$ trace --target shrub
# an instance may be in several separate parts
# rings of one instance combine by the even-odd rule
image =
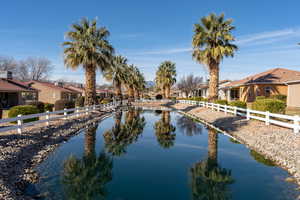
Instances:
[[[164,98],[163,97],[161,94],[157,94],[159,95],[156,95],[155,99],[156,97],[156,100],[160,100]]]
[[[65,109],[64,108],[68,109],[73,108],[75,108],[75,103],[74,101],[64,100],[57,100],[54,105],[56,111],[61,110]]]
[[[85,99],[83,96],[79,96],[81,97],[76,98],[75,102],[75,106],[78,107],[84,107],[84,103]]]
[[[287,96],[286,95],[282,95],[278,94],[280,95],[273,95],[272,98],[275,99],[280,100],[286,102],[287,98]]]
[[[46,103],[44,107],[45,109],[45,111],[49,111],[52,112],[54,107],[54,104]]]
[[[215,104],[228,105],[228,104],[227,100],[222,100],[218,99],[220,100],[215,100],[214,102]]]
[[[8,116],[10,118],[12,118],[16,117],[21,114],[22,115],[26,115],[35,114],[39,113],[39,109],[35,106],[31,105],[21,105],[19,106],[15,106],[9,109]],[[25,118],[24,123],[38,120],[37,116],[36,118],[26,119]],[[14,123],[16,123],[15,121]]]
[[[238,101],[233,101],[229,102],[229,103],[230,106],[234,106],[242,108],[247,108],[247,103],[242,101],[240,101],[236,100]]]
[[[262,111],[268,111],[272,113],[284,113],[286,107],[286,103],[280,100],[274,99],[263,99],[259,100],[256,100],[252,105],[252,109]]]
[[[105,98],[101,100],[100,103],[101,104],[106,104],[112,102],[112,99],[108,98]]]
[[[152,98],[148,95],[146,94],[142,97],[145,99],[150,99]]]
[[[42,102],[38,101],[34,101],[27,104],[30,105],[36,106],[40,113],[46,112],[45,111],[45,104]]]
[[[264,96],[258,96],[257,95],[256,100],[260,100],[265,99],[267,98]]]

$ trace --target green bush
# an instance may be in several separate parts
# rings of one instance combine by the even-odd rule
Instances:
[[[49,111],[52,112],[54,107],[54,104],[46,103],[44,107],[45,109],[45,111]]]
[[[26,115],[35,114],[39,113],[39,109],[35,106],[31,105],[21,105],[19,106],[15,106],[9,109],[8,116],[9,118],[13,118],[16,117],[21,114],[22,115]],[[24,123],[38,120],[38,118],[33,118],[29,119],[25,119],[24,122]]]
[[[260,100],[265,99],[267,98],[264,96],[258,96],[257,95],[256,100]]]
[[[84,107],[84,103],[85,99],[83,96],[79,96],[81,97],[76,98],[75,102],[75,106],[78,107]]]
[[[282,95],[278,94],[280,95],[272,95],[272,98],[275,99],[280,100],[286,102],[287,100],[287,96],[286,95]]]
[[[100,102],[100,104],[106,104],[112,102],[108,99],[102,99]]]
[[[41,113],[45,112],[45,104],[42,102],[38,101],[34,101],[29,103],[28,104],[28,105],[32,105],[38,108],[39,112]]]
[[[56,111],[65,109],[66,107],[66,109],[75,108],[75,103],[74,101],[64,100],[57,100],[54,105]]]
[[[229,102],[230,107],[231,106],[243,108],[247,108],[247,103],[242,101],[240,101],[236,100],[238,101],[233,101]]]
[[[280,100],[274,99],[262,99],[260,100],[256,100],[252,105],[252,109],[262,111],[268,111],[272,113],[285,113],[286,103]]]
[[[214,102],[215,104],[228,105],[228,104],[227,100],[222,100],[218,99],[220,100],[215,100]]]

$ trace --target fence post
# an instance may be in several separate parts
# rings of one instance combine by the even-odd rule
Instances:
[[[268,111],[266,111],[265,117],[266,115],[266,120],[265,124],[268,125],[270,125],[270,112]]]
[[[224,111],[226,115],[227,113],[227,105],[224,105]]]
[[[300,122],[300,117],[297,115],[295,115],[294,118],[294,133],[299,133],[300,126],[298,125],[300,125],[299,120]]]
[[[79,117],[78,111],[79,113],[79,108],[77,106],[75,109],[76,117]]]
[[[246,116],[247,120],[250,120],[250,110],[248,109],[246,109]]]
[[[217,111],[220,112],[220,104],[217,104]]]
[[[22,128],[21,127],[23,124],[23,120],[19,119],[17,121],[17,125],[19,126],[17,130],[20,135],[22,132]],[[22,115],[20,114],[16,117],[22,117]]]
[[[66,110],[68,109],[64,108],[64,113],[65,119],[67,119],[67,112],[65,110]]]
[[[49,126],[49,122],[50,116],[49,115],[49,111],[46,111],[47,115],[46,113],[46,118],[47,122],[46,120],[46,126]]]
[[[235,105],[234,110],[234,115],[237,116],[237,107]]]
[[[86,109],[86,115],[88,115],[89,109],[89,107],[86,107],[85,111]]]

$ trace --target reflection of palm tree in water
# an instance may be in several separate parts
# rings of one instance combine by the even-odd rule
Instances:
[[[83,157],[79,159],[74,156],[70,156],[64,163],[63,177],[62,180],[67,199],[81,200],[98,199],[102,199],[106,196],[107,192],[105,188],[105,185],[112,180],[112,159],[103,152],[97,156],[95,152],[95,146],[97,125],[91,125],[86,129],[85,138],[85,152]]]
[[[170,122],[170,111],[162,111],[162,116],[160,120],[156,122],[154,126],[158,143],[164,148],[169,148],[174,145],[175,137],[176,139],[176,134],[174,133],[176,129]]]
[[[177,125],[180,129],[185,135],[190,136],[197,135],[202,133],[202,129],[201,125],[189,118],[184,116],[182,116],[177,119]]]
[[[116,113],[115,118],[115,126],[111,129],[105,132],[103,135],[105,142],[105,149],[110,153],[115,156],[119,156],[124,154],[125,152],[126,154],[126,149],[129,145],[138,140],[138,138],[143,131],[145,125],[145,121],[144,117],[140,118],[140,110],[135,110],[137,109],[130,108],[130,109],[126,114],[125,119],[125,123],[121,124],[122,115],[121,111],[120,113]]]
[[[192,187],[193,199],[198,200],[227,200],[232,199],[229,192],[228,185],[233,183],[233,179],[231,176],[231,171],[220,167],[217,160],[218,137],[218,133],[213,129],[209,129],[208,138],[208,156],[206,160],[200,162],[195,164],[190,170],[191,174],[192,181],[191,183]]]

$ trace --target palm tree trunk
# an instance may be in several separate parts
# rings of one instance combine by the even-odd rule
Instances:
[[[218,92],[219,76],[219,68],[218,64],[214,64],[210,66],[210,72],[209,70],[210,75],[209,86],[209,98],[208,96],[209,101],[213,101],[218,99]]]
[[[88,106],[94,105],[96,101],[96,71],[94,66],[92,65],[90,65],[85,67],[85,105]]]
[[[96,136],[97,124],[96,126],[94,125],[88,125],[90,126],[86,129],[85,134],[85,144],[84,148],[85,156],[90,156],[95,154],[95,150]]]
[[[119,132],[121,126],[122,114],[124,113],[120,112],[116,112],[115,115],[115,127],[117,131],[115,132]]]
[[[132,87],[128,87],[128,89],[129,101],[132,102],[134,98],[134,88]]]
[[[162,120],[164,124],[170,124],[170,112],[168,111],[162,111]]]
[[[116,100],[122,100],[122,96],[121,83],[120,82],[116,82],[115,84],[116,96]]]
[[[216,130],[212,129],[208,129],[208,159],[211,166],[215,166],[217,163],[217,156],[218,140],[218,134]]]

